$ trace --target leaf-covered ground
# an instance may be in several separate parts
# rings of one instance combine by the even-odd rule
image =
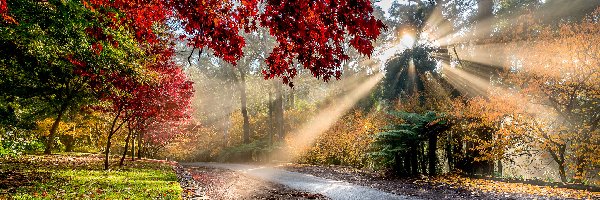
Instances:
[[[180,199],[182,190],[170,163],[148,160],[127,161],[123,168],[115,167],[117,159],[113,158],[113,169],[109,171],[102,170],[102,156],[93,154],[70,154],[66,155],[59,155],[43,156],[29,155],[18,158],[8,158],[0,159],[0,199]]]
[[[290,189],[280,184],[276,184],[251,177],[243,173],[225,169],[212,168],[206,167],[188,167],[186,170],[190,173],[194,180],[202,187],[201,189],[204,194],[204,198],[215,199],[251,199],[286,200],[325,199],[329,199],[322,195]]]
[[[288,164],[279,166],[285,170],[298,172],[335,180],[341,180],[356,184],[374,188],[384,191],[397,194],[414,196],[426,199],[600,199],[600,192],[593,192],[585,190],[579,190],[527,184],[519,183],[510,183],[490,180],[469,178],[456,175],[450,175],[433,178],[391,179],[384,176],[382,174],[340,166],[318,166],[295,164]]]

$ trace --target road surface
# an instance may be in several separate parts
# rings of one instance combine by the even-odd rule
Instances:
[[[419,199],[415,197],[395,195],[371,188],[352,184],[350,183],[321,178],[310,175],[287,171],[266,166],[259,166],[239,164],[211,163],[198,162],[194,163],[180,163],[185,167],[192,167],[196,166],[220,168],[238,171],[263,180],[281,184],[293,189],[322,194],[334,200],[361,199],[385,199],[396,200]]]

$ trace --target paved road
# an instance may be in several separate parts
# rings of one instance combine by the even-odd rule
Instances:
[[[403,199],[416,199],[418,198],[407,196],[402,196],[389,193],[367,187],[355,185],[350,183],[321,178],[310,175],[287,171],[271,167],[236,164],[212,163],[204,163],[199,162],[195,163],[182,163],[183,166],[199,166],[221,168],[243,172],[251,176],[259,178],[268,181],[285,185],[293,189],[322,194],[334,200],[359,199]]]

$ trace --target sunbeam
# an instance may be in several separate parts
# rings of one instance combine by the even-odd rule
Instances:
[[[527,21],[538,20],[543,23],[553,21],[566,16],[570,16],[576,13],[589,13],[590,9],[595,9],[600,3],[599,1],[576,0],[571,1],[551,1],[551,3],[545,3],[539,8],[533,12],[529,12],[515,11],[511,14],[502,18],[497,18],[493,16],[478,20],[476,24],[472,27],[463,26],[459,27],[455,27],[456,32],[448,31],[444,34],[435,34],[439,36],[431,38],[432,40],[437,42],[441,46],[445,46],[464,43],[471,41],[475,41],[488,38],[492,35],[500,35],[508,32],[515,31],[514,26],[498,26],[503,21]]]
[[[318,113],[298,129],[290,134],[290,138],[286,139],[288,142],[288,148],[274,154],[274,158],[285,160],[293,160],[304,153],[306,148],[310,147],[318,136],[326,131],[343,115],[350,109],[361,99],[368,95],[371,91],[383,77],[383,74],[379,73],[367,78],[363,81],[359,85],[349,89],[347,93],[341,97],[337,98],[329,105]]]
[[[487,96],[488,90],[492,87],[489,82],[489,81],[467,72],[457,67],[451,66],[448,62],[443,62],[442,65],[444,76],[449,82],[453,86],[458,89],[462,93],[472,97],[477,96]]]

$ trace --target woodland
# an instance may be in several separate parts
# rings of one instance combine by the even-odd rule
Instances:
[[[179,199],[186,189],[175,184],[178,180],[170,166],[179,163],[205,162],[266,164],[287,163],[296,166],[288,169],[311,174],[313,167],[331,167],[364,171],[399,180],[423,179],[471,187],[490,185],[485,180],[512,181],[580,190],[589,192],[563,198],[600,198],[600,8],[600,1],[592,0],[211,0],[0,0],[0,179],[0,198],[122,198],[150,189],[160,196],[139,196],[145,198]],[[76,183],[84,185],[98,176],[110,176],[124,178],[105,183],[93,194],[54,188],[60,180],[52,177],[90,176],[89,180]],[[148,179],[157,177],[169,184],[135,185],[132,193],[112,194],[110,189],[131,178]],[[53,171],[42,163],[53,164],[68,171]]]

